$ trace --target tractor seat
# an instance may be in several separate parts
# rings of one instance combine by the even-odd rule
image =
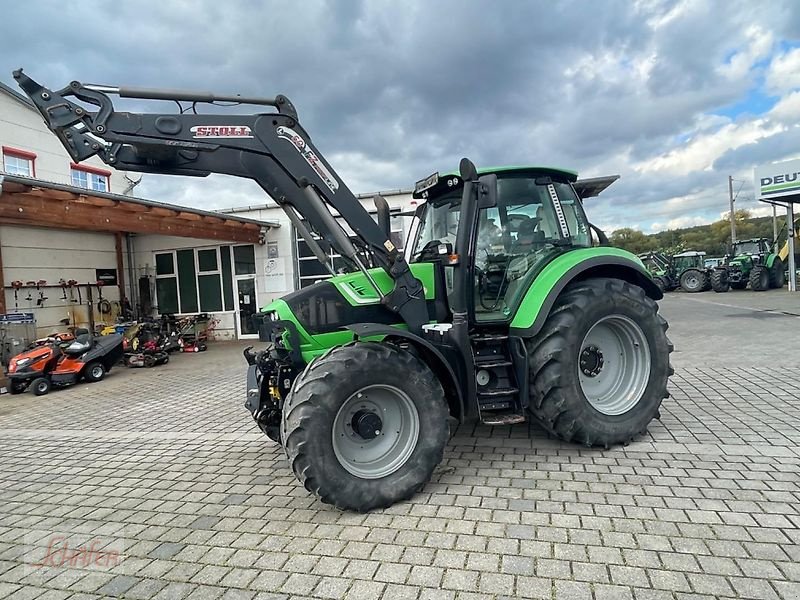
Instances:
[[[79,328],[75,330],[75,340],[64,348],[64,352],[69,355],[79,355],[89,350],[93,344],[93,339],[90,333],[87,329]]]
[[[521,223],[517,233],[517,238],[512,249],[512,254],[525,254],[538,249],[545,244],[545,233],[537,229],[540,219],[536,218],[531,218]]]

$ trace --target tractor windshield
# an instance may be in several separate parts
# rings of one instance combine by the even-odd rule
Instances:
[[[748,254],[758,254],[760,251],[759,243],[756,241],[743,241],[734,243],[733,248],[733,256]]]

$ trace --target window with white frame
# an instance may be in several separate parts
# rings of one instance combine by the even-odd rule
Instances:
[[[250,245],[242,246],[227,246],[158,251],[154,253],[156,272],[156,296],[159,313],[177,313],[218,312],[234,310],[232,263],[235,263],[236,274],[255,272],[254,246]]]
[[[317,259],[300,234],[295,229],[295,239],[297,247],[297,270],[299,287],[303,288],[331,277],[330,272]],[[398,214],[399,210],[391,210],[391,239],[394,245],[402,252],[404,246],[405,226],[404,218]],[[328,254],[329,258],[327,265],[335,271],[347,266],[347,261],[332,249]],[[356,238],[355,234],[341,217],[335,218],[352,239]],[[373,219],[377,219],[376,214],[371,214]],[[320,239],[317,235],[313,234],[314,239]]]
[[[7,173],[13,175],[18,175],[30,177],[35,177],[35,164],[36,154],[18,149],[2,146],[3,170]]]
[[[110,172],[105,171],[98,169],[92,169],[79,165],[71,165],[71,182],[73,186],[87,189],[95,191],[105,192],[109,192],[109,180]]]

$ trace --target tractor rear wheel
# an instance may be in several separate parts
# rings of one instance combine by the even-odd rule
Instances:
[[[753,291],[764,291],[770,288],[770,274],[765,265],[754,265],[749,275],[749,282],[750,286]]]
[[[645,431],[652,419],[657,418],[662,400],[668,396],[667,381],[672,372],[668,357],[673,347],[666,335],[667,322],[658,315],[656,303],[639,287],[618,279],[596,278],[570,284],[560,296],[539,333],[527,342],[531,382],[529,411],[551,433],[566,441],[577,441],[588,446],[626,443]]]
[[[728,280],[728,274],[726,269],[713,269],[710,279],[713,291],[720,293],[728,292],[730,288],[730,284]]]
[[[429,481],[434,469],[441,461],[449,435],[448,408],[441,383],[427,366],[411,353],[388,343],[357,342],[334,348],[310,363],[297,378],[283,408],[282,421],[282,438],[292,469],[302,484],[324,502],[341,508],[363,512],[388,506],[411,497]]]
[[[783,262],[781,259],[776,256],[773,262],[773,264],[770,270],[770,287],[779,289],[784,287],[785,283],[785,272]]]
[[[683,290],[690,293],[695,293],[704,291],[707,285],[707,277],[706,273],[698,269],[688,269],[682,273],[680,279],[680,285]]]

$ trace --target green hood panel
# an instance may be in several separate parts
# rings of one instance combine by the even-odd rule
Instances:
[[[350,342],[354,335],[349,330],[338,330],[321,333],[310,333],[299,320],[285,299],[281,298],[273,301],[261,309],[261,312],[276,312],[280,320],[290,321],[295,325],[300,341],[300,351],[306,363],[332,347]],[[380,298],[365,276],[359,272],[330,277],[326,281],[334,286],[343,299],[353,307],[363,307],[380,305]],[[434,265],[430,263],[415,263],[410,266],[412,273],[423,283],[426,300],[434,300],[435,294]],[[393,287],[393,281],[382,268],[368,270],[383,293],[389,293]],[[292,347],[288,334],[284,334],[282,342],[288,348]],[[406,324],[399,323],[393,326],[407,330]]]
[[[574,250],[561,255],[550,262],[536,276],[522,300],[510,324],[511,328],[519,331],[532,328],[539,318],[545,316],[553,302],[558,293],[582,266],[589,268],[602,265],[606,263],[617,269],[632,269],[641,274],[654,287],[651,276],[642,262],[637,256],[624,250],[611,247],[595,247]]]
[[[380,299],[377,293],[362,272],[354,272],[332,277],[327,280],[335,285],[344,298],[352,305],[361,305],[378,304]],[[414,263],[409,266],[412,273],[423,284],[426,300],[431,300],[435,298],[434,267],[433,263]],[[388,294],[393,289],[394,283],[390,276],[381,268],[373,268],[368,271],[383,293]]]

